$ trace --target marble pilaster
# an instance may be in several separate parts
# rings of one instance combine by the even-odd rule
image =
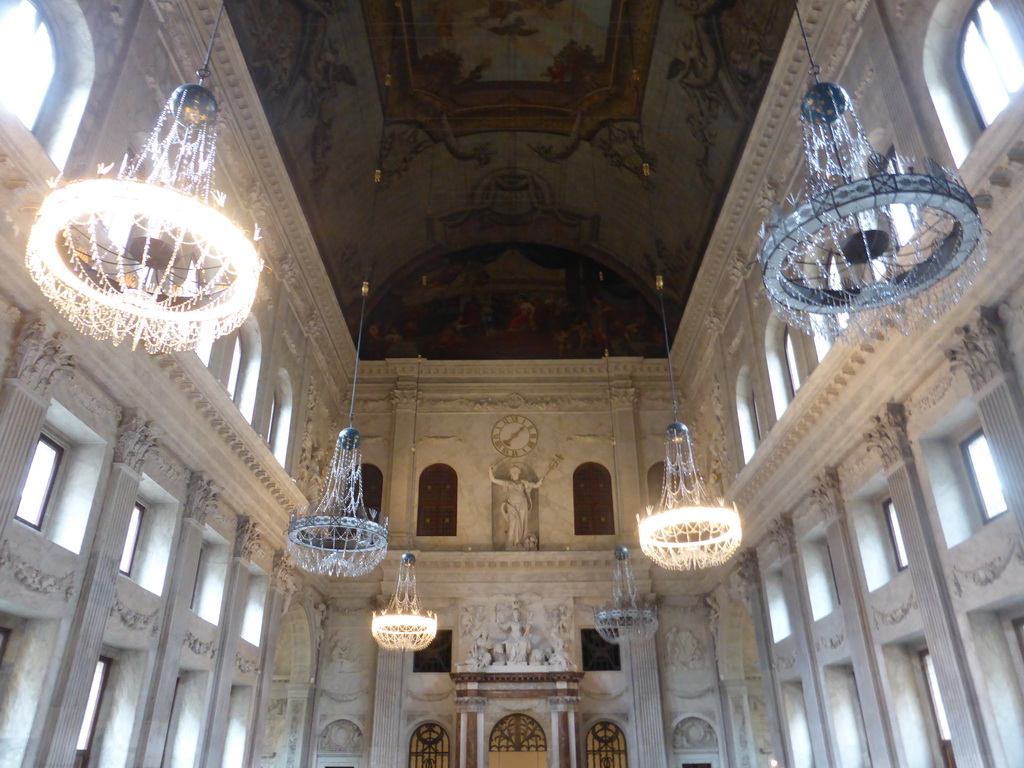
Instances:
[[[662,768],[666,763],[666,746],[664,736],[664,725],[660,687],[657,655],[653,644],[630,643],[623,649],[627,651],[631,675],[635,734],[637,743],[636,758],[633,764],[639,768]]]
[[[637,418],[636,407],[638,400],[638,394],[635,388],[617,386],[611,390],[613,449],[615,459],[614,464],[616,471],[615,486],[618,490],[616,496],[617,508],[616,533],[621,535],[633,530],[636,526],[634,510],[643,510],[644,504],[640,482],[647,475],[641,471],[637,449]]]
[[[379,650],[377,656],[376,684],[375,688],[372,733],[370,749],[370,766],[400,765],[404,755],[401,736],[401,711],[403,684],[404,652]]]
[[[890,403],[873,421],[873,427],[865,436],[869,449],[877,450],[881,455],[889,491],[897,513],[909,560],[909,569],[917,597],[928,649],[932,657],[950,726],[953,751],[958,768],[984,768],[993,764],[992,753],[982,718],[977,691],[971,678],[963,640],[959,633],[956,613],[944,574],[940,551],[946,548],[943,538],[929,514],[906,426],[906,414],[902,404]]]
[[[398,387],[392,392],[391,399],[394,417],[391,441],[392,446],[389,501],[389,509],[396,511],[391,520],[391,534],[392,546],[410,547],[416,531],[416,520],[413,502],[415,498],[416,467],[415,456],[415,423],[418,394],[415,389],[410,389],[411,384],[400,381]]]

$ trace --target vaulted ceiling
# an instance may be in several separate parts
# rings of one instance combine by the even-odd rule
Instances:
[[[370,356],[421,354],[436,358],[590,357],[602,353],[656,355],[662,339],[653,276],[664,274],[669,328],[675,329],[793,12],[790,0],[362,0],[236,0],[228,9],[265,109],[343,310],[354,323],[361,280],[370,279]]]

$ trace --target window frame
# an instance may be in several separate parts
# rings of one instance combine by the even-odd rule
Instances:
[[[113,665],[113,658],[101,655],[98,659],[95,669],[103,668],[99,688],[95,697],[95,707],[92,714],[92,721],[89,725],[85,748],[79,748],[76,741],[76,749],[73,768],[88,768],[92,756],[92,751],[95,744],[97,726],[101,718],[106,692],[109,682]],[[88,712],[89,706],[87,702],[86,711],[83,715],[83,722],[79,730],[79,742],[85,725],[84,719]],[[94,685],[90,684],[90,699]],[[94,670],[94,681],[96,672]]]
[[[13,633],[11,628],[2,626],[0,626],[0,666],[2,666],[4,658],[11,642],[11,637]]]
[[[930,651],[925,648],[917,652],[920,672],[922,677],[932,719],[931,724],[934,729],[934,734],[938,739],[939,753],[944,763],[943,768],[956,768],[953,754],[951,738],[944,738],[942,722],[946,722],[946,730],[949,731],[949,720],[945,705],[941,700],[941,693],[938,689],[938,682],[936,677],[934,689],[931,682],[932,677],[929,673],[929,667],[934,668],[934,662],[931,658]],[[937,694],[939,698],[938,703],[941,707],[943,716],[940,720],[936,698]]]
[[[958,38],[956,66],[957,74],[976,122],[976,127],[983,132],[1005,111],[1006,106],[996,114],[991,122],[986,121],[981,105],[967,72],[965,64],[968,31],[972,25],[976,28],[984,46],[992,54],[996,52],[985,39],[979,8],[986,2],[991,2],[991,0],[976,0],[963,19]],[[1024,62],[1024,39],[1013,41],[1018,43],[1017,52],[1019,58]],[[1007,93],[1010,99],[1024,92],[1024,85],[1016,91]],[[1013,35],[1013,27],[1003,19],[1009,34]],[[1000,9],[993,5],[993,9],[1001,15]]]
[[[200,543],[200,548],[198,554],[192,593],[189,605],[189,610],[197,615],[198,600],[201,594],[202,581],[208,568],[208,560],[210,556],[210,546],[205,540]]]
[[[19,502],[14,514],[14,519],[35,530],[42,531],[48,509],[53,499],[64,461],[67,446],[45,431],[40,433],[32,453],[19,498]],[[39,516],[36,523],[19,515],[20,506],[36,454],[40,443],[44,443],[54,450],[55,457],[41,505],[39,509]]]
[[[884,520],[889,536],[890,549],[898,573],[909,568],[909,556],[906,550],[906,545],[899,522],[898,515],[894,502],[890,497],[882,501],[881,506]]]
[[[129,523],[119,565],[119,574],[132,578],[132,571],[137,559],[139,545],[141,541],[141,536],[147,509],[140,501],[136,500],[130,513]],[[134,539],[131,538],[132,522],[135,518],[137,512],[138,520],[134,530]],[[124,568],[124,563],[127,556],[128,562],[127,569]],[[129,549],[129,539],[132,543]]]
[[[459,487],[457,471],[451,465],[441,462],[436,462],[427,466],[420,472],[417,483],[416,530],[416,537],[436,537],[455,538],[458,534],[458,495]],[[444,474],[443,482],[452,482],[451,498],[452,504],[451,509],[442,507],[441,502],[445,501],[441,490],[433,491],[431,495],[425,495],[425,480],[438,480],[427,475],[428,471],[439,477]],[[425,499],[430,504],[429,508],[424,506]],[[432,520],[436,516],[438,520]]]
[[[587,461],[577,466],[572,476],[574,536],[615,535],[615,505],[613,481],[610,471],[599,462]],[[608,484],[603,494],[587,490],[596,478],[583,476],[583,472],[596,474],[603,473],[600,479]],[[605,523],[601,523],[602,512],[605,517]],[[603,509],[599,507],[599,503],[607,504]]]
[[[970,445],[980,438],[984,438],[991,457],[991,445],[983,429],[977,429],[958,442],[962,462],[971,488],[973,501],[982,522],[985,525],[1005,515],[1009,510],[1002,481],[998,476],[998,470],[993,456],[993,470],[999,482],[1000,494],[1003,498],[1004,505],[1002,510],[990,515],[987,507],[974,463],[969,450]]]

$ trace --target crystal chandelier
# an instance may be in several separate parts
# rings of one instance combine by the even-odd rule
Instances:
[[[395,591],[386,610],[374,612],[371,627],[372,635],[380,647],[386,650],[404,651],[409,650],[416,651],[425,649],[433,640],[437,631],[437,618],[435,613],[423,610],[420,604],[416,586],[415,567],[416,557],[411,553],[404,553],[401,558]]]
[[[688,428],[678,420],[678,405],[665,314],[662,276],[656,278],[656,288],[660,296],[673,405],[674,421],[666,427],[665,439],[666,457],[661,498],[656,506],[648,507],[644,516],[638,515],[640,546],[645,555],[662,567],[674,570],[686,570],[716,566],[726,562],[738,549],[742,536],[741,521],[735,508],[713,500],[696,468],[693,449]]]
[[[836,83],[820,82],[798,8],[797,16],[815,83],[803,98],[800,115],[808,173],[806,194],[785,217],[776,209],[765,227],[758,256],[768,296],[776,310],[792,324],[811,332],[855,341],[864,336],[894,329],[905,334],[943,314],[966,290],[984,258],[982,223],[973,199],[955,173],[929,160],[917,166],[892,152],[879,156],[868,142],[847,92]]]
[[[637,591],[627,548],[620,546],[615,549],[615,568],[613,578],[613,594],[611,602],[595,610],[594,617],[595,628],[605,641],[616,644],[630,640],[646,641],[650,639],[657,630],[658,622],[656,606],[640,598]]]
[[[307,571],[323,575],[356,577],[368,573],[378,566],[386,554],[388,541],[388,525],[386,517],[381,524],[378,511],[366,508],[363,500],[361,441],[360,433],[352,426],[368,283],[362,284],[362,299],[348,426],[340,432],[330,466],[322,484],[319,499],[294,513],[288,527],[289,551],[297,563]]]
[[[56,308],[79,330],[99,339],[131,340],[133,348],[141,342],[149,352],[188,350],[234,330],[247,318],[254,300],[262,263],[252,242],[219,210],[226,198],[213,189],[217,105],[213,94],[203,86],[223,8],[222,3],[198,83],[181,85],[173,92],[140,154],[130,164],[126,158],[116,178],[83,179],[55,185],[41,206],[28,241],[26,263],[32,277]],[[100,167],[101,177],[113,166]]]

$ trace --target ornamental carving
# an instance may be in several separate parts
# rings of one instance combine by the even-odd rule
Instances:
[[[35,567],[12,551],[8,540],[4,540],[0,545],[0,569],[6,570],[21,587],[36,594],[49,595],[56,593],[62,597],[65,603],[69,602],[75,595],[75,572],[71,571],[62,576],[56,576],[45,572]]]
[[[845,517],[845,505],[842,495],[840,478],[836,467],[827,467],[823,473],[816,478],[816,485],[811,489],[810,496],[813,503],[822,513],[826,521],[831,522],[839,521]]]
[[[290,606],[291,601],[298,587],[294,562],[284,550],[278,550],[274,556],[272,574],[272,587],[283,595],[283,600],[281,612],[286,613]]]
[[[363,750],[364,739],[362,731],[356,723],[347,719],[338,719],[327,725],[320,734],[318,741],[318,751],[322,753],[326,752],[356,754],[361,754]]]
[[[987,384],[1002,374],[1012,371],[1012,360],[1005,338],[1003,328],[996,309],[989,307],[978,307],[979,316],[975,322],[961,326],[954,331],[955,345],[944,352],[951,368],[954,372],[965,371],[974,392],[978,392]]]
[[[906,599],[894,608],[888,611],[880,611],[872,606],[873,622],[876,630],[884,626],[896,626],[906,619],[913,609],[917,609],[918,605],[915,593],[911,591]]]
[[[709,751],[718,749],[718,738],[713,727],[708,721],[698,717],[687,717],[677,723],[673,732],[673,749],[678,750],[705,750]]]
[[[125,411],[121,421],[114,450],[114,463],[123,463],[136,473],[141,470],[150,452],[156,448],[160,432],[154,423],[146,420],[141,411],[137,409],[130,409]]]
[[[189,630],[183,640],[183,645],[187,647],[192,653],[198,656],[207,656],[212,659],[216,657],[216,646],[213,640],[207,641],[203,641],[195,635]]]
[[[158,631],[158,624],[159,608],[148,614],[144,614],[133,609],[122,601],[119,595],[115,591],[115,600],[108,614],[112,617],[116,615],[122,625],[131,630],[140,631],[149,630],[151,636],[155,637]]]
[[[869,451],[873,450],[878,451],[887,470],[900,461],[912,459],[912,451],[907,431],[907,422],[906,411],[903,405],[898,403],[888,403],[880,415],[872,417],[872,428],[863,436]]]
[[[843,646],[845,642],[844,632],[840,632],[835,635],[827,637],[818,638],[815,642],[815,649],[819,652],[826,650],[836,650]]]
[[[754,550],[748,550],[737,556],[737,567],[735,572],[742,582],[743,581],[748,589],[759,587],[760,579],[760,569],[757,555]]]
[[[190,478],[184,512],[184,517],[195,520],[200,526],[205,525],[208,515],[216,509],[219,496],[219,488],[202,473],[198,471],[192,471]]]
[[[238,672],[244,675],[258,674],[260,668],[258,662],[254,660],[245,658],[236,652],[235,666]]]
[[[75,356],[65,351],[64,344],[67,338],[66,334],[58,333],[48,336],[47,324],[40,318],[31,315],[20,328],[14,350],[7,363],[6,378],[19,380],[42,398],[48,398],[53,385],[61,378],[73,376],[77,361]]]
[[[795,532],[791,515],[782,515],[771,523],[765,537],[767,542],[773,546],[782,554],[789,554],[794,550],[796,542]]]
[[[240,557],[247,561],[251,560],[254,554],[261,548],[262,532],[256,521],[247,516],[238,516],[236,523],[236,532],[234,552],[235,557]]]
[[[987,587],[999,580],[1011,563],[1016,562],[1024,564],[1024,551],[1020,539],[1014,538],[1005,552],[998,556],[989,560],[974,568],[963,568],[959,565],[953,566],[952,588],[958,597],[962,597],[964,589],[962,579],[978,587]]]

